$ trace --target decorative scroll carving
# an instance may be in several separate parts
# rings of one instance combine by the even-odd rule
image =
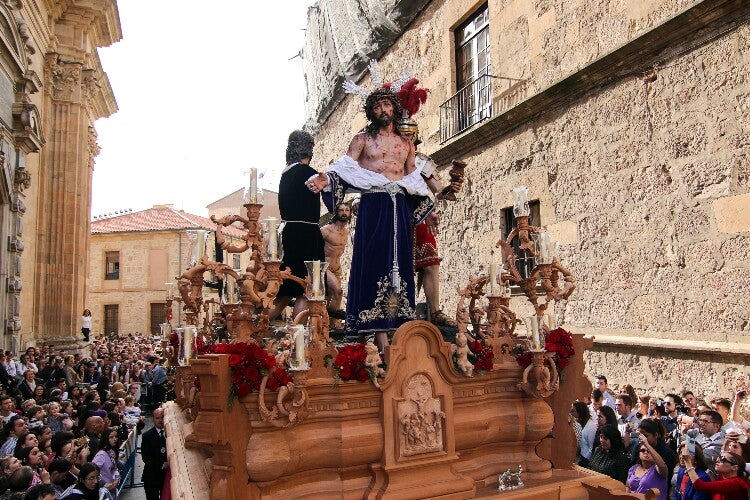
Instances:
[[[443,429],[445,414],[442,410],[441,401],[434,397],[433,387],[429,378],[423,374],[416,374],[409,379],[406,385],[405,400],[398,403],[398,415],[400,427],[400,455],[406,457],[444,450]]]
[[[48,80],[52,82],[51,85],[53,99],[60,100],[70,100],[73,96],[75,90],[81,79],[82,67],[82,63],[62,61],[56,53],[48,54],[46,68],[49,76]]]
[[[95,70],[91,69],[84,69],[82,72],[81,88],[83,97],[88,101],[94,99],[101,90],[101,86],[95,73]]]

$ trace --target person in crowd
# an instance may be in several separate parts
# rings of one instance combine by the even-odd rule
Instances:
[[[0,416],[2,419],[3,424],[6,424],[12,416],[17,415],[15,411],[15,407],[16,405],[14,399],[10,396],[6,394],[2,394],[0,397]]]
[[[48,484],[40,484],[35,486],[34,486],[27,491],[24,497],[24,500],[56,500],[56,492],[52,485]]]
[[[48,471],[50,476],[50,484],[52,487],[56,498],[64,498],[72,492],[76,485],[77,479],[76,475],[72,471],[72,463],[68,460],[59,457],[52,460],[48,467]]]
[[[633,440],[637,443],[642,438],[647,439],[649,446],[654,448],[665,462],[667,466],[667,478],[671,478],[677,461],[675,451],[672,450],[665,440],[665,429],[658,418],[651,417],[643,420],[638,429],[637,439]],[[631,448],[631,460],[634,464],[638,457],[638,447]],[[624,440],[627,449],[629,444],[627,435]]]
[[[725,438],[725,434],[721,431],[722,423],[721,415],[713,410],[704,410],[692,423],[697,424],[697,428],[691,429],[684,433],[697,440],[698,444],[700,444],[707,462],[712,471],[715,461],[720,454]]]
[[[2,434],[0,436],[3,440],[3,443],[0,447],[0,456],[11,455],[15,449],[19,437],[27,433],[28,431],[28,426],[26,420],[20,415],[15,415],[4,425]]]
[[[31,486],[43,483],[48,484],[49,482],[49,473],[44,467],[43,456],[38,446],[34,446],[30,447],[22,447],[13,455],[21,461],[22,465],[30,467],[33,471],[33,476]]]
[[[732,403],[729,399],[725,398],[717,398],[711,401],[711,408],[715,411],[720,414],[722,421],[722,426],[721,430],[726,433],[727,428],[731,421],[731,409]]]
[[[699,491],[694,488],[692,481],[686,471],[687,466],[683,454],[685,453],[684,448],[688,445],[685,441],[678,446],[679,460],[678,466],[675,471],[673,483],[674,487],[674,500],[711,500],[711,494]],[[695,450],[692,454],[696,475],[705,482],[711,481],[701,446],[695,442]]]
[[[153,396],[153,408],[157,407],[164,402],[166,391],[165,387],[167,380],[167,376],[166,371],[161,362],[160,358],[156,357],[152,357],[150,361],[153,365],[150,383]]]
[[[0,493],[8,489],[8,479],[10,474],[22,466],[21,460],[12,455],[4,455],[0,460]]]
[[[47,404],[47,393],[46,389],[44,385],[39,382],[34,389],[33,398],[36,404]]]
[[[670,433],[678,428],[678,409],[683,406],[683,401],[681,397],[674,393],[668,393],[664,398],[664,402],[663,404],[666,414],[661,420],[664,425],[667,432]]]
[[[18,366],[13,358],[13,354],[9,351],[5,351],[4,356],[0,362],[4,367],[8,375],[13,379],[17,380],[18,370]]]
[[[609,391],[607,377],[602,374],[598,374],[595,379],[595,388],[600,390],[604,398],[602,404],[610,407],[614,409],[616,401],[612,393]]]
[[[630,458],[625,454],[623,441],[617,426],[613,425],[605,425],[600,430],[600,441],[599,445],[593,453],[592,457],[589,463],[588,468],[597,472],[601,473],[619,481],[625,484],[630,466]]]
[[[38,447],[39,441],[37,435],[31,432],[28,432],[19,437],[16,446],[13,451],[14,456],[17,456],[21,449],[25,447]]]
[[[81,332],[83,336],[83,340],[88,343],[91,330],[92,324],[92,317],[90,309],[84,309],[81,319]]]
[[[680,395],[681,395],[686,410],[685,414],[691,414],[690,409],[697,408],[698,400],[693,391],[689,390],[683,390]]]
[[[18,364],[20,368],[20,373],[24,375],[27,370],[31,370],[35,373],[38,373],[38,368],[36,364],[35,364],[33,360],[33,356],[28,353],[21,354]]]
[[[74,356],[70,355],[66,355],[64,358],[64,363],[63,370],[65,377],[65,382],[69,393],[71,392],[75,384],[82,381],[79,376],[75,368],[75,360]]]
[[[92,414],[86,421],[84,430],[85,432],[84,436],[88,439],[88,444],[90,451],[92,457],[99,451],[101,444],[101,436],[106,426],[104,419],[99,415]],[[102,410],[102,413],[107,413]]]
[[[717,457],[715,463],[715,470],[718,476],[716,480],[707,483],[697,475],[693,457],[683,449],[683,458],[686,465],[685,471],[696,490],[712,494],[714,499],[723,500],[747,500],[750,486],[747,480],[746,463],[741,456],[728,452],[722,452]]]
[[[597,414],[596,423],[597,421],[597,428],[594,440],[593,448],[594,450],[599,446],[600,440],[600,434],[601,428],[607,425],[611,425],[618,426],[618,422],[617,417],[614,410],[607,406],[603,406],[598,409]]]
[[[8,476],[7,486],[8,490],[1,498],[4,500],[20,500],[24,498],[27,490],[31,487],[34,479],[34,472],[31,467],[22,465]]]
[[[596,420],[597,416],[598,409],[602,406],[604,401],[602,392],[598,389],[593,389],[591,393],[589,408],[590,414],[592,419]]]
[[[633,409],[637,411],[638,407],[638,403],[639,399],[636,392],[634,388],[631,384],[626,383],[621,386],[619,393],[621,395],[626,394],[630,397],[633,404]],[[642,417],[637,417],[640,418]]]
[[[24,373],[22,378],[20,382],[17,387],[20,392],[23,399],[30,399],[34,398],[34,395],[37,384],[35,379],[37,373],[30,369],[27,369]]]
[[[167,466],[166,437],[164,426],[164,409],[158,408],[153,411],[153,418],[154,426],[149,430],[143,433],[141,447],[141,455],[144,463],[144,467],[142,479],[147,500],[159,500],[161,496],[161,492],[166,474]]]
[[[657,488],[659,492],[657,500],[667,500],[668,490],[668,479],[669,479],[667,466],[664,460],[655,448],[650,444],[648,439],[641,433],[639,433],[639,445],[637,445],[638,458],[636,460],[636,464],[629,469],[626,485],[626,491],[634,493],[645,493],[652,488]]]
[[[102,433],[103,443],[100,449],[93,458],[92,462],[98,466],[100,470],[102,484],[110,493],[113,498],[117,499],[117,493],[120,482],[120,475],[118,465],[119,452],[121,445],[120,433],[118,427],[109,427]]]
[[[636,416],[640,419],[647,417],[649,413],[649,402],[650,396],[641,396],[638,400],[637,411]]]
[[[579,455],[578,464],[585,467],[587,466],[591,458],[596,437],[597,425],[597,421],[590,418],[590,414],[587,405],[582,402],[578,401],[573,403],[572,414],[577,423],[581,426],[581,430],[579,440]]]
[[[74,489],[66,496],[61,500],[100,500],[100,472],[98,467],[90,461],[81,466],[78,476],[78,480]]]
[[[629,395],[625,394],[621,394],[616,398],[615,411],[618,417],[618,423],[623,429],[623,433],[629,433],[631,438],[636,436],[636,433],[640,422],[633,407],[633,401]]]

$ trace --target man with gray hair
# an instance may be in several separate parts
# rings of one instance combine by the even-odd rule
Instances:
[[[324,243],[318,223],[320,218],[321,202],[321,194],[310,192],[305,184],[307,180],[318,172],[309,165],[313,155],[314,139],[310,134],[301,130],[295,130],[290,134],[286,151],[286,166],[281,175],[278,199],[281,218],[283,257],[284,264],[290,268],[293,275],[303,279],[307,277],[306,261],[325,261]],[[274,308],[269,315],[271,320],[275,319],[295,297],[294,316],[307,308],[303,286],[291,280],[285,280],[279,289]]]

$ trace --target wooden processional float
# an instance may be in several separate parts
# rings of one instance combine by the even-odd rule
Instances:
[[[593,341],[575,333],[571,338],[575,353],[569,360],[562,383],[552,353],[545,349],[544,334],[551,332],[543,314],[551,301],[567,298],[575,287],[575,279],[559,263],[551,247],[529,246],[538,263],[527,280],[541,281],[541,293],[515,272],[515,257],[509,245],[515,235],[524,243],[539,230],[519,216],[519,227],[502,245],[509,270],[490,264],[488,273],[472,279],[462,293],[457,310],[457,345],[446,342],[438,328],[425,321],[411,321],[399,327],[385,353],[387,370],[375,363],[367,381],[343,380],[333,364],[339,352],[329,336],[325,297],[311,285],[315,278],[305,282],[310,307],[292,328],[307,331],[304,341],[290,335],[292,349],[287,353],[268,340],[268,308],[282,279],[289,277],[279,267],[273,220],[266,229],[258,222],[259,202],[246,203],[248,217],[230,216],[217,220],[216,240],[230,252],[252,251],[253,260],[243,276],[203,257],[180,278],[180,297],[168,297],[168,307],[176,300],[197,324],[204,309],[203,328],[185,327],[169,352],[176,367],[176,401],[165,404],[172,497],[189,499],[304,498],[470,498],[474,497],[523,498],[608,498],[625,492],[622,483],[573,465],[577,439],[567,420],[572,401],[589,393],[591,384],[583,375],[583,353]],[[237,377],[233,378],[229,354],[193,355],[197,338],[211,338],[212,330],[196,278],[208,269],[222,279],[231,276],[237,281],[241,299],[235,304],[222,303],[218,320],[229,326],[234,342],[254,343],[276,353],[276,361],[289,367],[289,382],[273,392],[267,372],[258,390],[235,399]],[[475,371],[464,355],[467,337],[493,349],[488,368]],[[516,283],[535,307],[533,317],[518,320],[510,307],[509,283]],[[232,248],[220,235],[223,225],[240,221],[248,232],[244,244]],[[529,355],[531,362],[524,368],[516,361],[520,351]],[[515,325],[526,323],[528,337],[516,335]]]

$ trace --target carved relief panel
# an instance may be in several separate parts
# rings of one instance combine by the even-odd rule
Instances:
[[[403,400],[397,402],[397,411],[399,426],[399,449],[401,457],[406,457],[444,450],[444,437],[443,433],[445,414],[442,410],[442,403],[441,399],[434,397],[434,390],[432,382],[427,375],[420,373],[411,377],[406,383]]]

